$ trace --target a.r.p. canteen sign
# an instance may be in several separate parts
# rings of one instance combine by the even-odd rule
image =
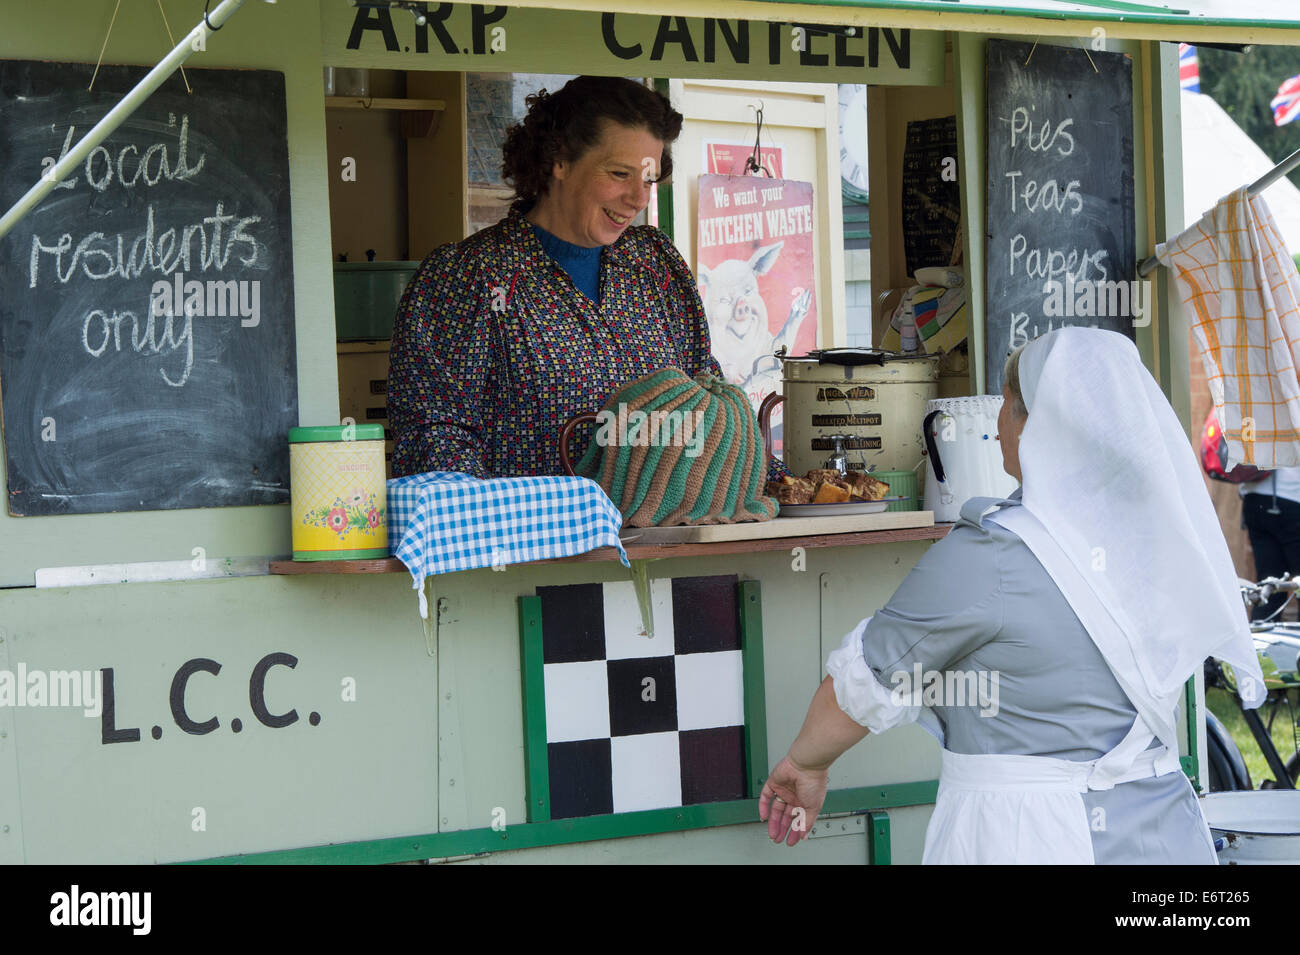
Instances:
[[[944,78],[944,46],[941,32],[869,27],[832,27],[821,25],[444,3],[412,4],[418,11],[340,4],[323,5],[323,60],[331,65],[414,70],[508,71],[714,79],[754,79],[832,83],[843,82],[895,85],[941,85]]]

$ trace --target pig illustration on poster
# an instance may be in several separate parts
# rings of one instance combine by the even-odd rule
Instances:
[[[701,295],[709,323],[712,348],[728,381],[744,389],[756,410],[765,396],[781,388],[781,365],[773,354],[783,348],[787,354],[802,354],[817,346],[812,239],[812,183],[757,177],[705,175],[700,177],[698,248],[697,261]],[[774,417],[774,438],[780,437]]]
[[[795,297],[784,323],[774,335],[771,331],[766,304],[758,289],[758,277],[769,273],[779,258],[784,242],[778,242],[758,248],[747,260],[727,259],[711,269],[701,264],[699,274],[714,350],[728,380],[745,388],[760,386],[771,375],[776,374],[778,385],[780,368],[772,354],[782,346],[792,353],[798,333],[807,314],[812,291],[804,289]],[[727,349],[719,354],[718,344],[726,342]],[[774,388],[760,388],[763,396]]]

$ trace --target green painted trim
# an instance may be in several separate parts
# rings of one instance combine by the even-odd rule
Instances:
[[[767,777],[768,761],[766,726],[766,691],[763,646],[761,585],[759,580],[744,580],[739,583],[738,592],[742,653],[747,794],[752,798],[757,797]]]
[[[1165,13],[1167,8],[1155,7],[1149,4],[1141,4],[1130,2],[1126,0],[1071,0],[1078,5],[1096,7],[1103,9],[1130,12],[1155,14]]]
[[[861,204],[865,204],[869,202],[869,191],[860,189],[841,178],[841,193],[843,201]]]
[[[887,812],[883,811],[867,812],[868,840],[868,865],[892,865],[892,857],[890,819]]]
[[[1155,154],[1148,157],[1147,126],[1159,122],[1160,91],[1159,44],[1148,41],[1121,41],[1115,51],[1109,44],[1106,48],[1129,56],[1131,67],[1133,190],[1133,229],[1135,261],[1126,265],[1133,270],[1132,278],[1137,279],[1137,265],[1146,258],[1155,243],[1152,231],[1160,232],[1159,210],[1148,222],[1148,207],[1158,206],[1158,193],[1163,187],[1157,165],[1160,160],[1160,127],[1153,128],[1151,147]],[[1155,321],[1148,312],[1148,322],[1141,327],[1129,321],[1132,336],[1143,364],[1150,372],[1168,400],[1170,396],[1170,369],[1163,351],[1165,321]],[[1152,168],[1152,178],[1147,179],[1148,164]],[[1154,289],[1156,276],[1148,276]]]
[[[700,805],[514,825],[497,831],[490,828],[420,835],[196,860],[188,864],[384,864],[479,855],[491,852],[517,850],[759,822],[756,798]],[[854,812],[867,813],[880,809],[932,803],[937,795],[938,780],[842,790],[828,793],[823,811],[830,813]]]
[[[1107,14],[1042,7],[1010,8],[945,0],[799,0],[812,6],[845,7],[873,10],[906,10],[965,15],[1022,18],[1037,18],[1062,21],[1113,22],[1204,27],[1209,26],[1300,30],[1300,20],[1234,19],[1186,14],[1130,12]],[[787,2],[787,0],[760,0],[760,2]]]
[[[373,441],[377,445],[385,439],[383,425],[375,424],[307,426],[297,426],[289,428],[288,439],[289,444],[304,443],[324,443]]]
[[[388,547],[381,548],[350,550],[306,551],[292,551],[292,557],[293,561],[301,561],[320,562],[332,560],[373,559],[385,559],[392,556],[391,552]]]
[[[871,236],[870,229],[869,206],[864,202],[843,206],[843,233],[845,239],[863,239],[870,240]]]
[[[662,182],[657,185],[658,228],[671,239],[675,238],[674,233],[673,188],[670,177],[667,182]],[[669,97],[670,81],[666,78],[654,78],[654,88],[665,97]]]
[[[657,183],[657,199],[659,230],[665,233],[670,239],[674,239],[675,224],[674,219],[673,194],[673,187],[670,181]]]
[[[546,724],[541,602],[538,596],[520,596],[518,600],[521,674],[524,718],[526,799],[527,820],[532,824],[550,821],[548,758],[546,743]]]
[[[1199,778],[1198,740],[1197,725],[1199,718],[1198,708],[1196,704],[1196,694],[1195,675],[1184,684],[1184,703],[1186,719],[1188,751],[1189,755],[1180,757],[1180,764],[1197,790],[1202,790]]]
[[[987,198],[986,193],[987,161],[986,125],[987,109],[987,35],[955,32],[952,36],[955,95],[957,100],[958,178],[961,201],[965,275],[967,288],[968,344],[971,395],[982,395],[986,387],[986,277],[988,236],[986,225]]]
[[[1150,162],[1155,176],[1150,186],[1154,191],[1154,234],[1145,236],[1145,243],[1139,247],[1139,262],[1162,240],[1169,237],[1166,228],[1173,208],[1182,208],[1181,163],[1182,150],[1177,51],[1171,44],[1147,41],[1141,44],[1142,62],[1149,63],[1150,84],[1143,87],[1145,118],[1152,131],[1153,155]],[[1155,293],[1154,312],[1157,327],[1152,343],[1160,370],[1158,383],[1186,431],[1190,424],[1190,396],[1186,329],[1179,335],[1174,313],[1177,303],[1168,269],[1160,269],[1146,277]],[[1135,137],[1142,132],[1142,125],[1135,115]],[[1174,199],[1169,196],[1170,190],[1177,190]]]
[[[908,806],[932,804],[937,800],[939,780],[930,780],[876,787],[863,787],[829,792],[822,811],[834,813],[895,808]]]

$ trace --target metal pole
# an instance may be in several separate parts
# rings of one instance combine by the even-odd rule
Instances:
[[[1258,194],[1274,182],[1300,165],[1300,150],[1297,150],[1276,166],[1269,172],[1248,187],[1249,195],[1254,196]]]
[[[0,238],[2,238],[64,178],[133,113],[201,44],[205,46],[214,29],[219,29],[242,4],[245,0],[222,0],[218,7],[203,20],[161,61],[98,123],[64,156],[11,208],[0,219]]]
[[[1297,150],[1248,187],[1248,195],[1252,197],[1257,195],[1278,180],[1300,166],[1300,150]],[[1153,255],[1140,264],[1138,271],[1139,277],[1144,277],[1154,270],[1160,263]]]

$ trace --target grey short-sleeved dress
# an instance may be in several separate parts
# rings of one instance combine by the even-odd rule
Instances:
[[[1132,726],[1137,713],[1058,587],[1019,536],[991,521],[971,522],[968,508],[961,521],[920,560],[885,607],[874,614],[862,636],[865,661],[885,688],[896,687],[899,672],[956,670],[998,673],[997,705],[933,706],[933,711],[944,729],[944,747],[955,753],[1047,756],[1074,761],[1096,759],[1116,746]],[[1183,772],[1175,772],[1085,793],[1095,860],[1100,864],[1213,864],[1217,862],[1194,790]],[[1019,489],[1004,503],[1020,506]]]

